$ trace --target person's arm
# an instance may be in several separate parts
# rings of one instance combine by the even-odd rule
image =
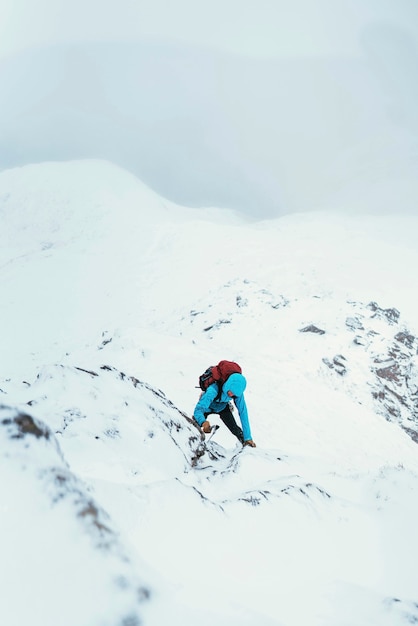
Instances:
[[[210,411],[210,406],[216,397],[218,393],[218,388],[216,382],[215,384],[210,385],[206,391],[202,394],[194,410],[194,418],[200,426],[206,421],[205,412],[207,415]]]
[[[244,395],[241,395],[234,399],[234,401],[238,411],[242,427],[243,433],[244,442],[247,441],[252,441],[251,431],[249,422],[247,406],[245,400]]]

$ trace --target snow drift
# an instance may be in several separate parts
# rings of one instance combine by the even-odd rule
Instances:
[[[0,378],[1,495],[0,540],[4,557],[0,573],[6,600],[0,607],[1,622],[12,624],[82,624],[118,626],[174,624],[336,625],[341,624],[402,626],[418,619],[416,563],[418,557],[416,497],[418,475],[416,298],[410,282],[410,269],[416,266],[416,218],[304,214],[251,224],[230,213],[196,212],[166,202],[128,174],[109,163],[91,162],[46,164],[1,173],[0,178],[1,251]],[[256,449],[242,449],[222,427],[209,442],[191,421],[199,373],[222,357],[239,361],[248,380],[246,395]]]

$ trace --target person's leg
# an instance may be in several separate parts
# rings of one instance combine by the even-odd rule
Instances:
[[[236,422],[229,406],[226,406],[219,414],[221,419],[230,431],[233,435],[234,434],[241,443],[244,443],[243,434],[242,430]]]

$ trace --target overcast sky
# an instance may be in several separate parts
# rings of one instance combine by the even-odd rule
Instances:
[[[115,161],[173,200],[193,205],[216,204],[265,213],[348,205],[358,206],[370,201],[370,210],[376,210],[403,188],[406,205],[413,195],[418,122],[415,110],[418,97],[418,0],[73,0],[0,0],[0,168],[34,161],[65,158],[100,157]]]
[[[145,38],[212,46],[232,52],[253,56],[290,55],[302,56],[328,54],[361,54],[358,42],[359,35],[365,24],[378,20],[387,21],[416,33],[418,28],[418,3],[414,0],[264,0],[71,0],[0,0],[0,52],[2,56],[32,45],[68,42],[141,40]]]

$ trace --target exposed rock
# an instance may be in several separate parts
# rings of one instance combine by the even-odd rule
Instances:
[[[357,317],[347,317],[346,322],[346,326],[351,330],[364,330],[364,327],[362,321]]]
[[[303,332],[304,333],[309,332],[322,335],[325,334],[325,331],[312,324],[309,325],[303,328],[299,329],[299,332]]]
[[[231,322],[231,320],[227,319],[222,319],[211,325],[209,326],[204,328],[203,331],[206,332],[210,331],[211,330],[220,328],[221,325],[230,324]]]
[[[91,370],[87,370],[83,368],[77,367],[75,368],[78,370],[84,372],[90,375],[95,377],[99,375],[95,372]]]
[[[407,332],[400,332],[395,335],[395,340],[401,343],[407,347],[407,348],[412,349],[414,346],[416,339],[413,335]]]
[[[392,326],[399,323],[400,313],[396,308],[383,309],[375,301],[365,305],[358,302],[346,303],[355,310],[355,314],[346,316],[345,325],[349,333],[356,332],[352,343],[364,350],[365,359],[359,350],[358,362],[354,357],[350,367],[354,371],[357,363],[362,368],[368,364],[370,376],[364,380],[364,385],[361,390],[359,383],[354,383],[351,389],[354,394],[364,398],[364,386],[370,387],[372,396],[375,401],[375,410],[389,421],[398,423],[414,440],[418,441],[418,370],[417,347],[418,341],[415,335],[406,328],[399,329],[394,332]],[[333,371],[341,375],[347,375],[347,359],[339,354],[332,358],[323,358],[323,362]],[[312,330],[308,326],[306,330]]]
[[[356,335],[353,340],[353,344],[354,343],[357,345],[368,347],[370,344],[370,340],[366,339],[365,337],[360,335]]]
[[[400,384],[400,378],[401,374],[399,364],[395,362],[391,362],[391,364],[385,367],[376,369],[375,372],[378,377],[391,381],[397,384]]]
[[[412,438],[414,442],[418,443],[418,431],[407,427],[406,426],[402,426],[403,430]]]
[[[323,362],[331,369],[335,370],[337,373],[341,375],[345,375],[347,371],[346,364],[345,366],[346,358],[342,355],[337,355],[333,357],[332,361],[326,358],[323,358]]]
[[[236,297],[236,303],[237,307],[244,307],[248,306],[248,299],[243,297],[239,294]]]
[[[380,402],[385,417],[391,421],[395,419],[414,440],[418,440],[418,367],[416,355],[416,338],[406,330],[396,334],[387,346],[387,354],[375,358],[371,369],[376,377],[374,385],[373,396]]]
[[[384,318],[391,324],[398,323],[400,315],[400,312],[396,308],[392,308],[384,309],[380,308],[376,302],[369,302],[368,308],[374,312],[374,315],[371,317],[377,317]]]
[[[43,424],[37,422],[29,415],[22,413],[18,413],[17,415],[11,418],[6,418],[2,420],[2,424],[9,427],[8,431],[10,438],[17,439],[23,438],[26,435],[32,435],[38,438],[43,437],[48,440],[50,436],[50,430]]]

